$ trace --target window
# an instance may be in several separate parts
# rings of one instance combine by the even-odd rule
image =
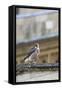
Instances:
[[[45,58],[43,61],[42,59],[42,63],[46,63],[46,62]]]
[[[58,60],[56,60],[56,63],[58,63]]]
[[[46,29],[48,30],[49,29],[53,29],[53,21],[50,20],[46,22]]]
[[[48,20],[46,23],[46,29],[47,33],[51,33],[54,32],[54,22],[52,20]]]
[[[45,22],[40,23],[42,24],[42,28],[41,29],[42,35],[45,35],[46,33],[46,31]]]

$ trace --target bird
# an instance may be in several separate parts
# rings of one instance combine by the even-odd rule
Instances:
[[[37,43],[33,46],[35,47],[30,48],[28,52],[27,53],[26,57],[24,58],[24,62],[27,63],[36,63],[36,59],[37,60],[40,53],[39,43]]]

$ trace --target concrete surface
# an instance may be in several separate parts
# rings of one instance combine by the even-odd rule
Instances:
[[[31,81],[36,81],[49,80],[58,80],[58,71],[42,71],[44,72],[40,71],[42,72],[38,71],[40,72],[26,72],[22,74],[16,76],[16,82],[20,82]]]

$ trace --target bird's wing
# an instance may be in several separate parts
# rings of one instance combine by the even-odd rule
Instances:
[[[35,53],[36,48],[32,48],[28,50],[30,51],[27,52],[27,55],[24,59],[24,60],[30,56],[34,51]]]
[[[30,56],[34,51],[35,53],[36,48],[32,47],[34,48],[28,49],[30,50],[26,53]]]

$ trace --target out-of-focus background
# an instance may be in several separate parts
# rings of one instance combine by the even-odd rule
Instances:
[[[28,49],[29,49],[34,46],[35,43],[39,43],[40,47],[40,51],[39,60],[37,60],[37,63],[41,63],[39,64],[44,63],[42,64],[47,63],[58,63],[58,45],[59,47],[58,42],[58,11],[56,10],[39,9],[33,9],[21,8],[17,8],[16,11],[16,64],[24,63],[24,61],[23,60],[27,53]]]

